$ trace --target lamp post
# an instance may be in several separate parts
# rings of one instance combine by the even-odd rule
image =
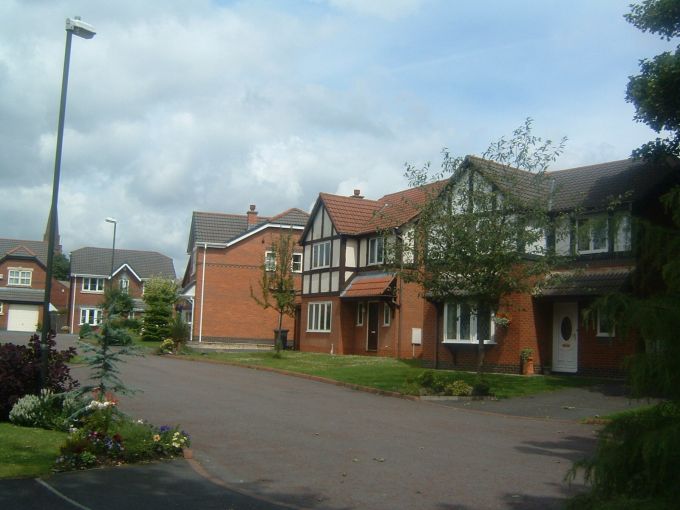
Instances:
[[[51,327],[49,311],[52,284],[53,264],[57,224],[57,210],[64,124],[70,57],[71,41],[73,35],[90,40],[96,33],[92,26],[84,22],[78,16],[73,19],[67,18],[65,26],[66,34],[65,52],[63,68],[62,83],[56,147],[51,206],[49,216],[48,248],[46,274],[45,291],[43,305],[43,321],[41,335],[41,356],[40,387],[44,388],[47,382],[48,370],[48,349],[47,342]]]
[[[117,219],[110,217],[106,217],[105,221],[114,225],[113,234],[113,240],[111,258],[111,266],[110,275],[111,287],[113,284],[112,280],[113,276],[114,267],[115,245],[116,235]]]

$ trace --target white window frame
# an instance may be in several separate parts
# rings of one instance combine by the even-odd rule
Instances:
[[[8,268],[8,286],[13,286],[30,287],[32,283],[32,275],[33,269],[17,268]]]
[[[364,322],[365,310],[365,303],[361,302],[359,302],[358,304],[357,302],[356,319],[356,326],[363,326]]]
[[[0,315],[3,315],[4,313],[4,302],[0,302]]]
[[[609,248],[609,219],[605,216],[601,215],[599,216],[595,216],[580,218],[576,220],[576,249],[577,253],[582,254],[601,253],[608,252]],[[595,247],[595,231],[593,227],[595,222],[604,222],[604,246],[600,247]],[[588,244],[588,249],[581,249],[581,229],[587,228]]]
[[[92,326],[101,324],[102,318],[102,312],[101,308],[93,307],[82,307],[80,310],[80,320],[79,325],[88,324]]]
[[[265,251],[264,265],[266,271],[275,271],[277,263],[276,258],[276,251]]]
[[[392,314],[392,310],[390,306],[386,303],[383,303],[383,326],[387,327],[391,325]]]
[[[380,236],[378,237],[370,238],[368,241],[367,265],[379,265],[384,263],[384,259],[385,247],[384,237]]]
[[[87,293],[103,293],[104,291],[105,284],[104,282],[105,278],[97,277],[83,277],[82,282],[82,292]],[[93,280],[95,282],[94,291],[92,288],[92,284]],[[87,281],[88,285],[85,285]]]
[[[124,276],[119,279],[119,287],[121,292],[125,294],[129,294],[129,285],[130,281],[128,277]]]
[[[312,259],[311,268],[314,269],[326,268],[330,267],[331,261],[331,241],[323,241],[312,245]]]
[[[293,252],[291,260],[291,271],[294,273],[301,273],[303,269],[303,253]]]
[[[456,308],[456,318],[460,317],[461,311],[461,306],[466,303],[452,302],[444,304],[444,322],[443,324],[442,343],[449,344],[478,344],[478,340],[477,314],[471,310],[470,313],[470,339],[460,339],[460,320],[456,320],[456,336],[451,338],[447,337],[448,331],[448,320],[449,308],[455,306]],[[489,319],[489,327],[490,339],[484,339],[484,344],[496,344],[495,333],[495,324],[493,320],[495,314],[490,310]]]
[[[308,303],[307,332],[330,333],[331,329],[332,309],[332,303],[328,301],[316,302]]]
[[[615,328],[612,324],[612,330],[610,334],[605,321],[601,321],[602,314],[599,312],[597,313],[596,328],[596,336],[599,337],[612,338],[616,336]],[[602,323],[605,322],[605,324]]]

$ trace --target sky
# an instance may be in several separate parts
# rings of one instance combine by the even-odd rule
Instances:
[[[261,215],[274,215],[294,206],[309,212],[320,192],[350,195],[357,188],[369,199],[406,188],[404,164],[439,166],[444,146],[454,155],[482,154],[491,142],[509,134],[531,116],[535,135],[548,139],[569,138],[564,152],[551,168],[558,169],[622,159],[656,133],[634,120],[634,107],[624,100],[628,76],[638,73],[638,61],[671,48],[671,44],[634,28],[623,19],[630,0],[253,0],[249,1],[185,0],[2,0],[0,10],[0,238],[42,240],[50,205],[65,41],[64,19],[79,15],[98,32],[91,41],[73,37],[59,194],[59,226],[64,253],[86,246],[111,247],[113,228],[104,218],[117,218],[116,247],[158,251],[173,258],[178,277],[184,272],[192,211],[244,214],[253,203]]]

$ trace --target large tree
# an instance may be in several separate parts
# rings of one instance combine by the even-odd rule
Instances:
[[[433,176],[428,166],[421,168],[407,166],[407,176],[412,186],[423,186],[429,198],[417,206],[418,215],[414,242],[406,241],[397,254],[398,258],[414,261],[415,265],[405,267],[398,263],[394,264],[406,281],[414,281],[422,286],[426,297],[435,301],[459,303],[460,316],[490,317],[491,312],[511,305],[503,300],[512,293],[530,292],[538,277],[546,273],[554,259],[546,249],[545,237],[550,228],[549,207],[550,183],[546,176],[547,167],[562,151],[566,139],[556,143],[533,136],[531,119],[527,119],[509,138],[502,138],[491,145],[481,158],[453,157],[444,149],[441,170]],[[483,368],[485,334],[478,333],[478,371]],[[443,178],[438,184],[425,187],[426,182]]]
[[[584,467],[586,478],[592,485],[591,492],[571,502],[571,508],[676,508],[680,499],[680,384],[680,226],[680,186],[675,186],[661,197],[661,205],[666,212],[666,221],[641,221],[636,225],[637,237],[636,249],[638,261],[632,295],[617,294],[606,296],[595,303],[593,310],[612,319],[619,336],[633,335],[640,340],[641,350],[629,360],[630,383],[637,396],[656,396],[664,399],[660,404],[616,417],[601,431],[595,456],[577,464],[572,473]],[[655,165],[678,164],[670,159],[679,155],[680,127],[680,56],[679,47],[673,52],[665,52],[653,58],[641,61],[641,74],[630,78],[626,99],[636,106],[636,120],[646,123],[656,131],[668,133],[667,138],[658,138],[633,151],[633,155],[652,161]],[[644,32],[651,32],[669,40],[680,36],[680,0],[647,0],[633,5],[626,19]]]
[[[173,307],[177,301],[178,297],[178,288],[175,282],[162,277],[153,277],[145,282],[144,287],[144,295],[143,297],[146,307],[143,318],[143,325],[142,340],[147,341],[162,341],[170,337],[173,314]]]

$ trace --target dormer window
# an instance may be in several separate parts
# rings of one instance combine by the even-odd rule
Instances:
[[[127,276],[122,276],[120,280],[119,281],[119,287],[121,292],[125,294],[128,294],[129,290],[129,280]]]
[[[368,258],[367,265],[373,265],[382,264],[384,261],[384,237],[377,237],[369,239],[368,246]]]
[[[579,219],[577,223],[577,250],[579,254],[598,253],[608,251],[608,223],[606,215],[600,215],[587,218]]]

